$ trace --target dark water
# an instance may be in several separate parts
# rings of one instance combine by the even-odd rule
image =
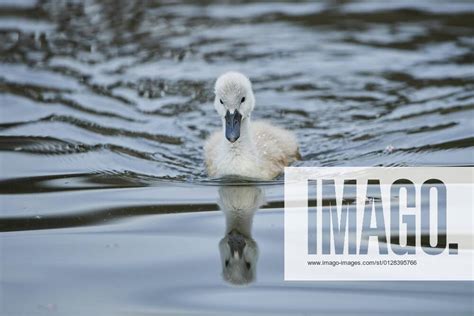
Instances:
[[[371,2],[331,1],[316,3],[248,3],[218,4],[190,2],[161,4],[153,1],[0,1],[0,6],[0,231],[0,300],[2,315],[60,314],[65,315],[147,315],[178,313],[214,314],[243,312],[252,313],[354,314],[407,313],[464,315],[472,313],[473,283],[373,282],[300,283],[283,281],[283,209],[281,179],[255,187],[224,188],[221,182],[208,180],[203,168],[202,141],[220,124],[211,105],[213,79],[226,70],[240,70],[252,79],[258,103],[253,117],[266,119],[294,131],[300,142],[303,159],[298,166],[473,166],[474,160],[474,4],[469,1],[413,1]],[[230,212],[217,211],[239,196],[255,196],[263,201],[247,207],[260,210],[250,214],[247,241],[259,251],[248,286],[229,285],[225,277],[219,244],[233,224]]]

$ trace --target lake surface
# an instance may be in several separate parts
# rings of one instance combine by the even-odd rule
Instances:
[[[474,3],[467,1],[396,1],[390,2],[328,1],[324,2],[211,4],[207,2],[106,1],[30,1],[0,0],[0,309],[2,315],[119,315],[194,314],[216,315],[241,313],[325,315],[381,314],[472,315],[473,282],[283,282],[283,177],[274,181],[234,187],[206,176],[202,155],[203,140],[221,124],[212,106],[213,81],[227,70],[240,70],[252,79],[257,101],[254,119],[266,119],[297,133],[303,160],[294,165],[309,166],[474,166]],[[255,251],[248,274],[234,275],[225,268],[226,254],[222,247],[235,225],[245,226],[245,243]],[[244,223],[235,223],[228,205],[251,197]]]

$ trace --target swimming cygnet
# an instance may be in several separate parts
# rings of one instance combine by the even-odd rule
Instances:
[[[210,177],[238,176],[266,180],[272,179],[279,175],[287,165],[296,160],[300,159],[298,144],[294,135],[290,132],[266,122],[259,121],[251,122],[251,114],[255,105],[255,100],[250,80],[242,74],[237,72],[229,72],[220,76],[215,83],[215,95],[214,106],[222,121],[223,129],[211,135],[205,145],[205,159],[208,173]]]

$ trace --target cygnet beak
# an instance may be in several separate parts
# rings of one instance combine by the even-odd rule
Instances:
[[[232,115],[228,110],[225,117],[226,124],[225,129],[225,135],[228,140],[232,143],[234,143],[240,136],[240,128],[242,116],[236,109]]]

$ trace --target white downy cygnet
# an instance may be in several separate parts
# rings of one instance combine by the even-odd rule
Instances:
[[[225,235],[220,241],[219,246],[222,268],[222,276],[226,281],[236,285],[242,285],[247,284],[255,280],[256,274],[256,268],[258,257],[258,248],[257,244],[252,237],[252,225],[254,214],[264,203],[264,194],[262,189],[254,186],[224,186],[219,189],[219,205],[225,215],[226,223]]]
[[[214,106],[222,121],[223,129],[211,135],[205,145],[205,158],[208,174],[212,177],[235,176],[265,180],[270,180],[279,175],[288,164],[300,158],[297,140],[291,132],[261,121],[251,122],[251,114],[255,105],[255,100],[250,80],[242,74],[237,72],[228,72],[219,77],[215,84],[215,95]]]

